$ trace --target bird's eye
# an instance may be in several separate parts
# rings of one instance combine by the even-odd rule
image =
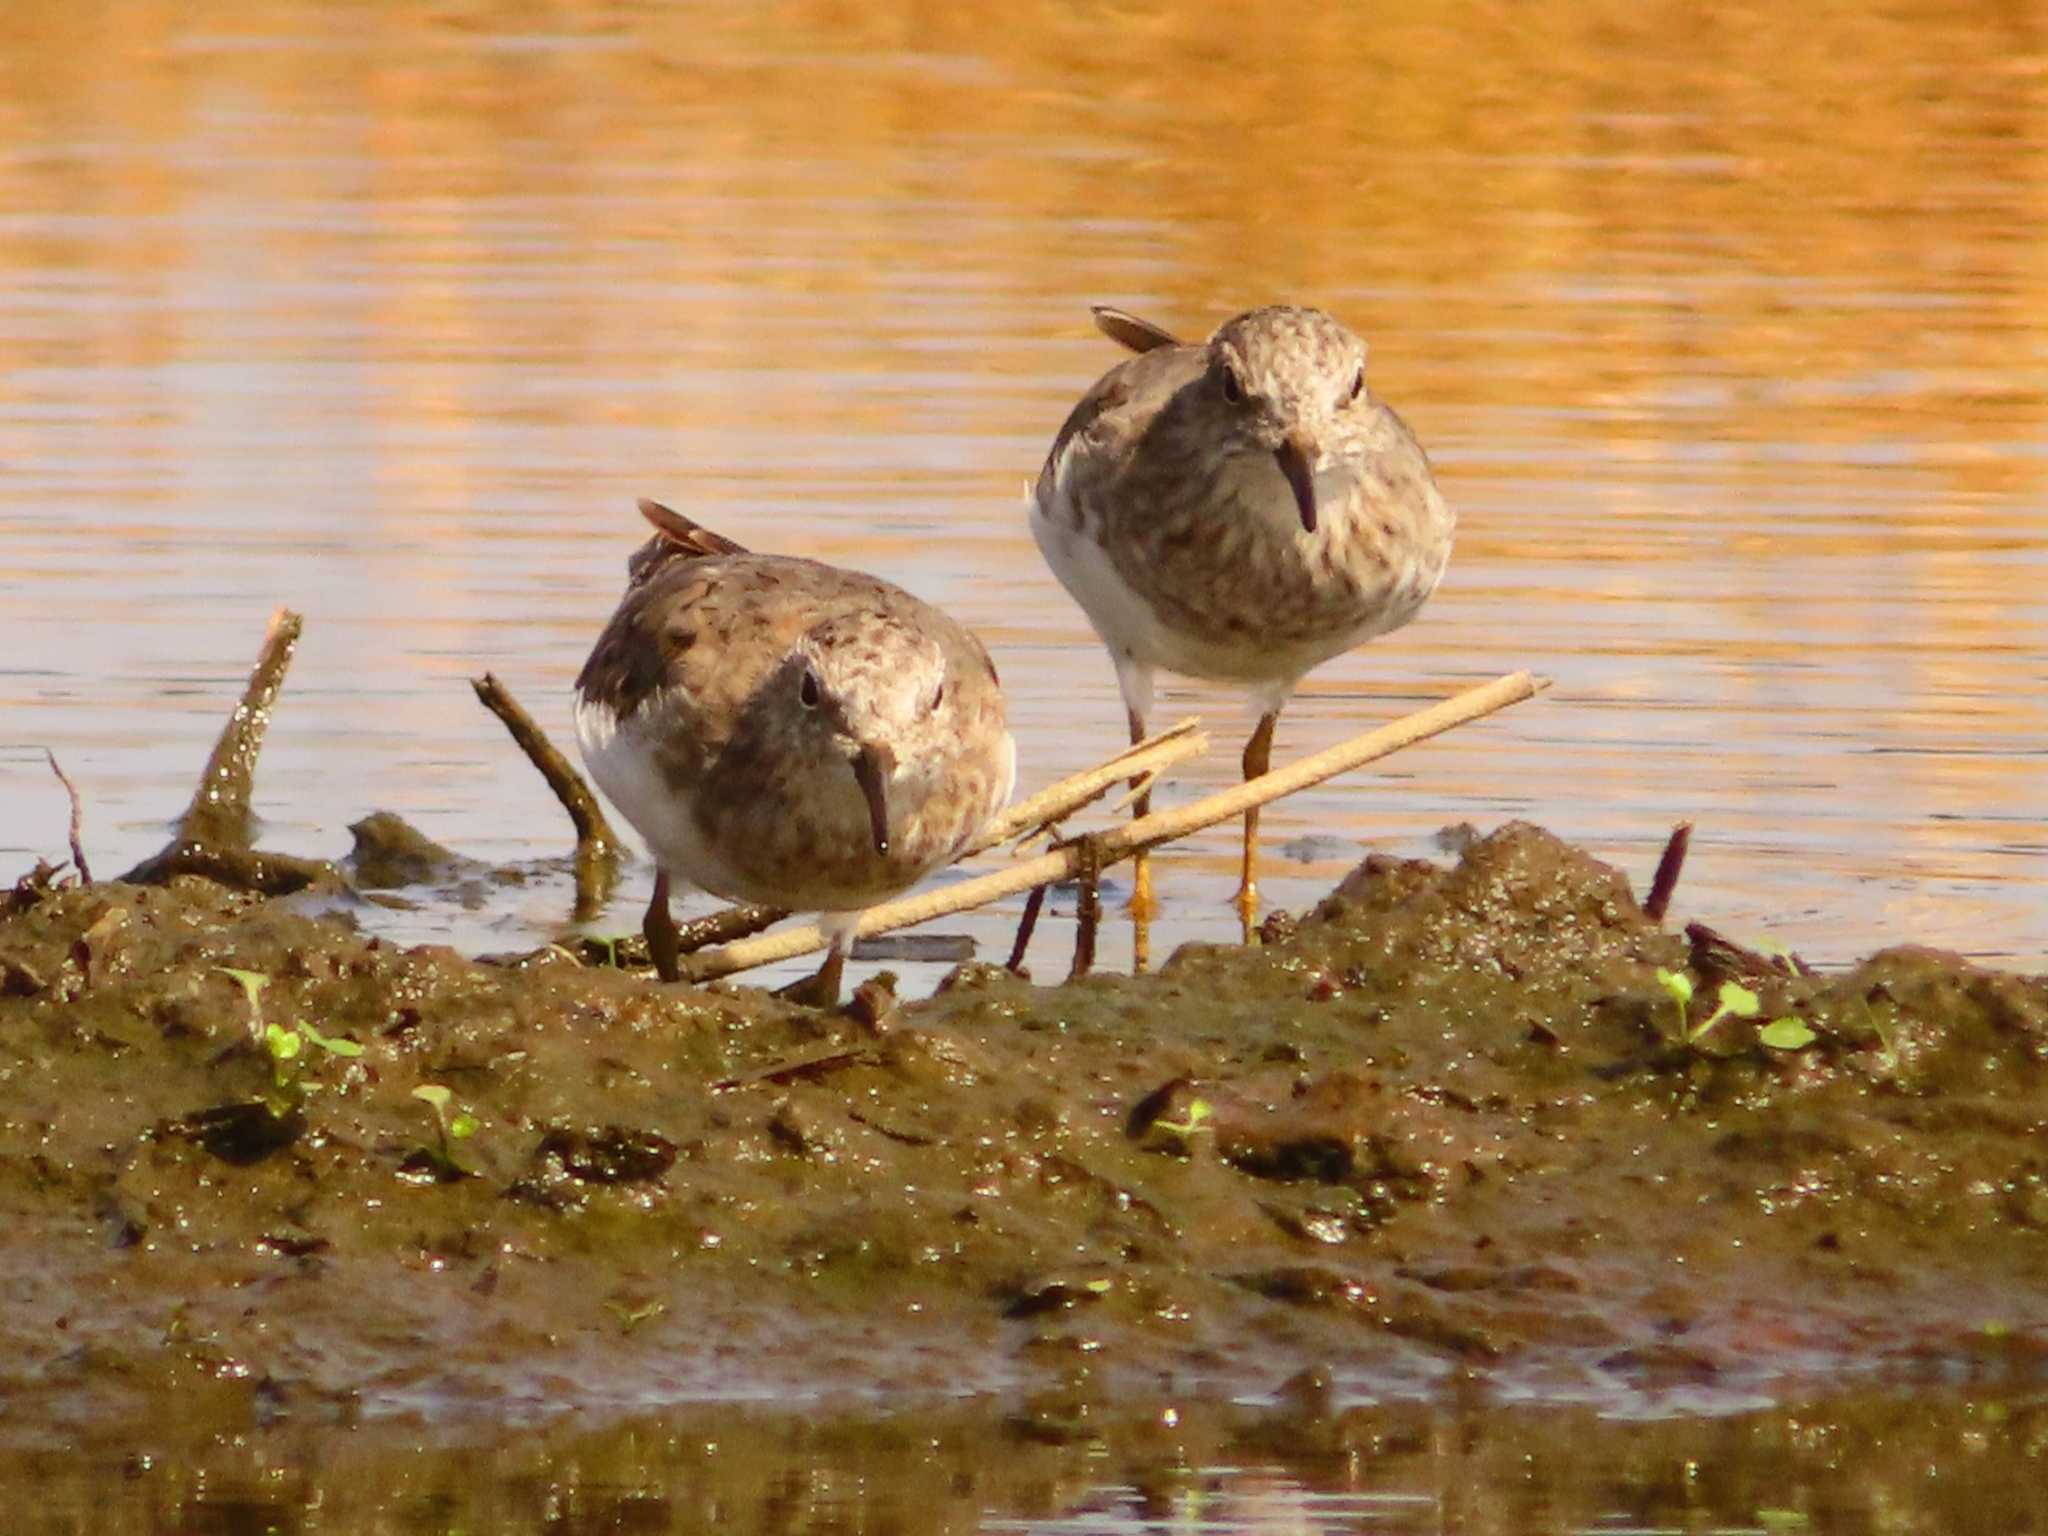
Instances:
[[[1221,368],[1220,385],[1223,398],[1233,404],[1241,402],[1244,396],[1243,383],[1235,369],[1228,363],[1224,363]]]
[[[943,701],[945,692],[945,686],[943,680],[936,689],[931,702],[930,710],[935,713],[940,707]]]
[[[1362,365],[1358,370],[1351,385],[1347,399],[1347,403],[1355,402],[1362,395],[1365,385],[1365,374]]]
[[[807,710],[816,708],[820,700],[820,690],[818,681],[814,673],[806,669],[802,677],[800,685],[800,702]]]

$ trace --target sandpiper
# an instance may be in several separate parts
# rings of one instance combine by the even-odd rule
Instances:
[[[678,978],[678,934],[667,905],[672,875],[723,897],[819,914],[832,943],[823,966],[800,995],[826,1006],[837,999],[844,958],[861,911],[950,861],[1011,794],[1016,759],[996,670],[979,640],[952,618],[888,582],[812,560],[752,553],[656,502],[638,504],[657,532],[629,561],[630,585],[576,680],[575,725],[592,778],[645,839],[658,867],[643,930],[662,978]]]
[[[1312,308],[1273,305],[1237,315],[1200,344],[1184,344],[1163,328],[1106,306],[1093,311],[1104,334],[1138,354],[1111,369],[1083,396],[1060,429],[1031,495],[1031,525],[1042,554],[1110,650],[1134,742],[1145,735],[1157,669],[1247,686],[1260,715],[1241,762],[1247,780],[1267,771],[1278,713],[1306,673],[1324,661],[1410,620],[1438,585],[1451,551],[1455,519],[1438,492],[1426,454],[1400,417],[1367,389],[1365,343],[1332,316]],[[1248,942],[1257,906],[1257,809],[1246,812],[1238,907]],[[1140,862],[1132,907],[1143,917],[1153,908],[1149,869]]]

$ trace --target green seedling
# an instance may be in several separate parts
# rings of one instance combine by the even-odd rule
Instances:
[[[1859,1000],[1867,1023],[1880,1042],[1880,1065],[1887,1075],[1897,1078],[1902,1064],[1898,1051],[1895,1034],[1880,1018],[1865,996]]]
[[[470,1112],[459,1110],[450,1115],[451,1093],[445,1086],[430,1084],[413,1088],[412,1096],[425,1102],[434,1114],[438,1137],[438,1146],[427,1151],[443,1169],[459,1175],[468,1173],[454,1158],[451,1143],[470,1138],[480,1127],[480,1122]]]
[[[1687,1036],[1687,1044],[1697,1044],[1725,1017],[1754,1018],[1760,1010],[1760,1002],[1755,993],[1730,980],[1722,983],[1718,990],[1716,1008]]]
[[[1804,1049],[1817,1038],[1814,1032],[1795,1016],[1785,1016],[1771,1022],[1759,1031],[1758,1040],[1765,1046],[1775,1050],[1792,1052]]]
[[[1190,1137],[1205,1127],[1206,1122],[1213,1117],[1214,1111],[1210,1103],[1203,1098],[1194,1098],[1188,1102],[1185,1120],[1176,1121],[1162,1117],[1155,1120],[1152,1126],[1183,1137]]]
[[[1695,986],[1689,974],[1660,968],[1655,973],[1657,982],[1673,1000],[1676,1019],[1675,1041],[1695,1046],[1726,1017],[1752,1018],[1760,1011],[1760,1002],[1755,993],[1732,981],[1724,981],[1717,991],[1715,1008],[1697,1025],[1689,1024],[1689,1009],[1695,995]]]
[[[266,1025],[261,1039],[273,1062],[275,1085],[280,1089],[297,1088],[304,1060],[304,1048],[309,1044],[330,1055],[342,1058],[355,1058],[363,1055],[363,1047],[352,1040],[324,1035],[308,1022],[301,1020],[294,1030],[275,1024]]]
[[[250,1030],[252,1041],[262,1043],[265,1038],[265,1027],[263,1022],[261,1000],[263,992],[271,982],[267,974],[229,967],[216,967],[218,971],[234,980],[242,989],[250,1009]]]
[[[636,1307],[614,1300],[608,1300],[603,1304],[619,1320],[621,1333],[629,1333],[640,1324],[664,1313],[667,1309],[665,1302],[658,1300],[650,1301]]]
[[[1671,1038],[1684,1041],[1688,1034],[1688,1009],[1696,991],[1688,973],[1672,971],[1661,967],[1655,971],[1655,980],[1672,999],[1676,1015],[1676,1030]]]

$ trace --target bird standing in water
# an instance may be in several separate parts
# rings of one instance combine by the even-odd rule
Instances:
[[[1096,308],[1097,324],[1135,354],[1107,372],[1076,404],[1056,437],[1030,498],[1031,526],[1041,552],[1111,652],[1133,742],[1145,737],[1157,669],[1246,687],[1260,715],[1241,762],[1247,780],[1267,772],[1277,716],[1304,675],[1324,661],[1411,620],[1434,591],[1450,557],[1455,519],[1436,486],[1426,454],[1404,422],[1366,387],[1366,344],[1332,316],[1313,308],[1270,306],[1239,314],[1201,343],[1182,343],[1166,330],[1118,310]],[[1257,910],[1257,808],[1246,812],[1237,906],[1248,942]],[[1132,906],[1141,919],[1153,910],[1149,865],[1140,858]]]

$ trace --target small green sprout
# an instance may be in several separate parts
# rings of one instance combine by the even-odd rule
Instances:
[[[434,1115],[438,1136],[438,1147],[427,1149],[427,1155],[449,1174],[466,1177],[467,1172],[454,1158],[450,1143],[472,1137],[481,1128],[478,1119],[467,1111],[459,1110],[450,1115],[451,1091],[444,1086],[429,1083],[412,1089],[412,1096],[426,1103]]]
[[[1185,1120],[1175,1121],[1161,1117],[1152,1123],[1157,1127],[1183,1137],[1189,1137],[1201,1130],[1214,1113],[1212,1105],[1206,1099],[1194,1098],[1188,1102]]]
[[[270,977],[264,973],[230,967],[215,967],[218,971],[234,980],[241,988],[249,1005],[251,1039],[260,1043],[265,1040],[265,1028],[262,1017],[261,997],[270,982]]]
[[[1774,1020],[1759,1031],[1759,1041],[1771,1049],[1790,1052],[1804,1049],[1817,1038],[1814,1032],[1798,1018],[1789,1015]]]
[[[1902,1064],[1895,1034],[1880,1018],[1865,996],[1859,1000],[1866,1021],[1880,1042],[1880,1066],[1890,1076],[1897,1078]]]
[[[1694,988],[1690,975],[1660,967],[1655,972],[1656,981],[1672,999],[1676,1010],[1677,1026],[1674,1039],[1686,1039],[1688,1029],[1687,1018],[1689,1006],[1694,996]]]
[[[1697,1026],[1689,1024],[1689,1008],[1695,996],[1695,986],[1689,974],[1659,967],[1655,973],[1657,982],[1672,1000],[1676,1017],[1676,1028],[1671,1038],[1678,1043],[1696,1045],[1726,1017],[1752,1018],[1760,1011],[1760,1001],[1754,992],[1732,981],[1724,981],[1717,990],[1715,1008]]]
[[[614,1300],[606,1300],[604,1306],[618,1318],[621,1333],[629,1333],[640,1324],[664,1313],[667,1309],[666,1303],[660,1300],[652,1300],[636,1307]]]
[[[333,1037],[322,1034],[309,1023],[301,1020],[298,1025],[298,1029],[310,1043],[333,1056],[349,1059],[357,1058],[363,1055],[364,1049],[362,1045],[344,1037]]]
[[[1760,1001],[1755,993],[1732,981],[1725,981],[1718,990],[1716,1008],[1687,1037],[1688,1043],[1697,1043],[1725,1017],[1754,1018],[1760,1010]]]
[[[351,1040],[324,1035],[308,1022],[301,1020],[293,1030],[274,1023],[264,1027],[262,1041],[273,1062],[275,1086],[280,1089],[300,1088],[299,1074],[304,1068],[304,1047],[309,1044],[333,1056],[354,1059],[363,1055],[363,1046]]]

